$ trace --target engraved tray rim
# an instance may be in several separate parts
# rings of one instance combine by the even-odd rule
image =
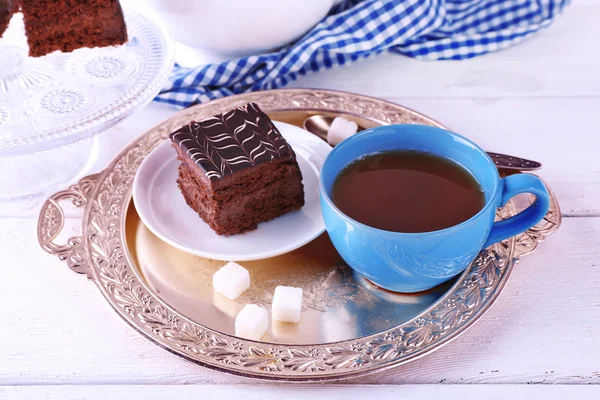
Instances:
[[[42,207],[38,223],[38,241],[43,249],[65,261],[73,271],[84,274],[96,284],[105,299],[130,326],[157,345],[183,358],[206,367],[236,375],[267,380],[294,381],[318,381],[356,377],[391,368],[419,358],[445,345],[463,333],[488,310],[504,287],[513,268],[519,258],[534,251],[538,243],[558,229],[561,222],[560,208],[551,191],[551,209],[543,221],[525,233],[486,249],[445,294],[411,320],[382,332],[355,339],[321,344],[291,345],[246,340],[216,331],[189,320],[167,304],[150,289],[138,270],[126,245],[125,223],[131,199],[133,178],[142,160],[175,129],[193,118],[214,115],[250,101],[256,102],[267,112],[302,110],[356,115],[380,124],[399,123],[423,123],[444,128],[439,122],[405,107],[376,98],[345,92],[320,89],[278,89],[232,96],[184,109],[140,136],[124,148],[102,172],[85,177],[77,184],[50,197]],[[58,203],[62,200],[69,200],[77,207],[84,208],[81,237],[72,237],[63,245],[53,243],[64,225],[64,214]],[[501,217],[512,215],[515,207],[510,203],[499,212]]]

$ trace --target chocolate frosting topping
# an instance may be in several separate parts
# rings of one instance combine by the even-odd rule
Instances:
[[[290,147],[267,115],[253,102],[230,111],[198,122],[193,121],[169,135],[173,143],[178,146],[204,171],[207,178],[213,181],[219,180],[240,170],[278,158],[289,156],[292,152]]]

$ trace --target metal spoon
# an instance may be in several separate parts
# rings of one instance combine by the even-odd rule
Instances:
[[[541,168],[542,164],[538,162],[521,158],[498,153],[487,152],[487,153],[496,165],[498,168],[510,169],[522,171],[533,171]],[[304,120],[303,125],[306,130],[316,135],[326,141],[327,139],[327,133],[330,126],[334,119],[334,117],[323,115],[314,115]],[[358,132],[364,130],[365,128],[359,126]]]

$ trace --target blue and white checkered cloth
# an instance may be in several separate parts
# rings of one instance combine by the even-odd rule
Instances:
[[[187,69],[176,67],[168,84],[155,100],[183,107],[234,94],[282,87],[299,76],[351,62],[388,51],[426,60],[456,60],[469,58],[506,48],[527,38],[542,28],[549,26],[571,0],[346,0],[335,6],[326,18],[296,42],[272,53],[241,58],[234,60]]]

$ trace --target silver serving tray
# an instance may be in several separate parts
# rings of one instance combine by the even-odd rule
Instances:
[[[84,274],[95,283],[107,301],[127,323],[153,342],[179,356],[210,368],[253,378],[294,381],[316,381],[365,375],[411,361],[440,347],[461,334],[484,314],[500,293],[519,258],[532,252],[543,239],[559,227],[561,220],[558,204],[552,192],[551,208],[542,223],[522,234],[484,250],[462,275],[430,291],[409,295],[388,292],[353,274],[335,251],[326,234],[301,249],[276,258],[242,263],[252,273],[252,287],[237,301],[224,303],[213,295],[210,276],[223,262],[188,255],[159,240],[141,223],[131,199],[133,179],[142,160],[175,129],[191,120],[214,115],[251,101],[255,102],[274,119],[300,125],[306,117],[315,114],[343,115],[366,127],[392,123],[415,123],[442,126],[436,122],[416,112],[385,101],[360,95],[325,90],[285,89],[238,95],[186,109],[142,135],[123,150],[103,172],[85,178],[75,185],[50,197],[43,206],[38,225],[38,238],[42,248],[64,260],[73,271]],[[258,303],[269,309],[274,287],[281,283],[304,288],[304,311],[300,324],[273,324],[262,342],[249,341],[233,336],[233,322],[236,314],[245,303]],[[82,236],[70,238],[63,246],[53,242],[63,227],[64,215],[59,203],[66,199],[83,209]],[[498,212],[499,219],[514,215],[516,208],[512,202]]]

